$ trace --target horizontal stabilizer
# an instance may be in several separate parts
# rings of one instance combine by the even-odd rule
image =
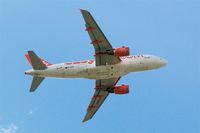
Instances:
[[[30,90],[30,92],[34,92],[44,79],[44,77],[38,77],[34,76],[32,82]]]

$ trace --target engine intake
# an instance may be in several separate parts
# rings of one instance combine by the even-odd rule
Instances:
[[[114,93],[117,94],[121,95],[126,94],[130,93],[129,92],[129,85],[126,85],[122,84],[121,86],[115,86],[114,89]]]
[[[115,55],[120,57],[121,56],[129,56],[129,47],[123,46],[120,48],[116,48],[115,51]]]

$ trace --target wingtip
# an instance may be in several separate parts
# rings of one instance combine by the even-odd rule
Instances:
[[[27,53],[29,52],[33,52],[33,50],[28,50]]]
[[[80,8],[79,10],[82,12],[89,12],[87,10]]]
[[[29,91],[31,93],[32,93],[36,90],[35,89],[31,87]]]
[[[84,123],[90,119],[84,118],[82,121],[82,123]]]
[[[82,123],[85,123],[89,120],[82,120]]]
[[[82,123],[86,122],[87,121],[85,117],[82,121]]]
[[[29,90],[30,94],[31,93],[35,92],[33,90]]]
[[[81,12],[86,11],[84,9],[81,8],[79,9]]]

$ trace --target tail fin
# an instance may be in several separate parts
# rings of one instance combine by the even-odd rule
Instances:
[[[32,66],[34,70],[44,70],[46,69],[48,65],[50,65],[49,63],[40,58],[32,51],[28,51],[28,54],[25,55],[27,59]],[[35,91],[37,88],[41,83],[44,79],[44,77],[40,77],[34,76],[32,82],[31,86],[30,91],[31,92]]]
[[[53,65],[43,59],[38,57],[33,51],[28,51],[28,54],[25,54],[26,57],[29,62],[32,66],[34,70],[42,70],[46,69],[46,67],[51,65]],[[39,68],[35,66],[39,65],[37,64],[40,64],[40,67]]]

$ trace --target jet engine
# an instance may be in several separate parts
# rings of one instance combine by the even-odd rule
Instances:
[[[126,85],[122,84],[121,86],[115,86],[114,89],[114,93],[117,94],[121,95],[126,94],[130,93],[129,92],[129,85]]]
[[[121,56],[129,56],[129,47],[123,46],[119,48],[117,48],[115,50],[115,55],[120,57]]]

